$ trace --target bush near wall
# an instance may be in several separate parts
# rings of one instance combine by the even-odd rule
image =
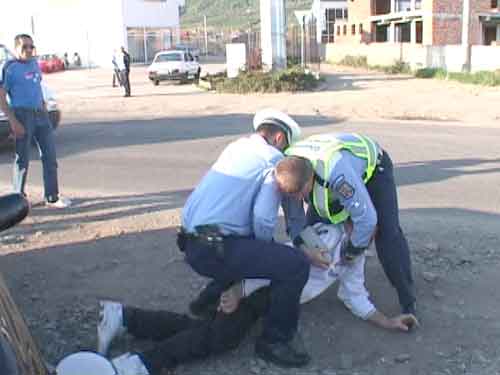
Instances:
[[[347,55],[337,64],[341,65],[369,69],[380,71],[390,74],[413,74],[417,78],[427,78],[446,79],[453,80],[464,83],[488,86],[500,86],[500,70],[494,71],[481,71],[473,73],[462,73],[448,72],[441,68],[426,68],[412,71],[408,64],[400,60],[396,60],[393,65],[387,66],[374,66],[367,63],[367,56],[351,56]]]
[[[366,56],[354,56],[346,55],[338,64],[340,65],[349,66],[357,68],[364,68],[384,72],[388,74],[411,74],[411,69],[409,65],[403,61],[399,60],[395,60],[393,64],[388,66],[376,65],[369,65]]]
[[[431,68],[426,68],[415,71],[415,76],[418,78],[429,78],[446,79],[453,80],[464,83],[488,86],[500,86],[500,70],[494,71],[481,71],[473,73],[447,72],[443,69]]]
[[[305,91],[310,91],[315,89],[322,80],[317,78],[311,73],[306,71],[300,67],[293,67],[282,71],[274,72],[251,71],[249,72],[241,72],[237,78],[228,78],[226,74],[222,73],[215,75],[209,75],[203,79],[209,83],[210,88],[218,92],[246,94],[251,93],[269,93]]]

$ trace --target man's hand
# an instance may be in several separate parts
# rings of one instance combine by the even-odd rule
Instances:
[[[368,319],[370,321],[381,327],[386,329],[397,330],[408,332],[411,328],[418,327],[419,323],[416,317],[412,314],[402,314],[392,318],[388,318],[382,313],[376,310]]]
[[[321,250],[315,249],[317,248],[311,249],[303,245],[301,245],[301,250],[305,253],[309,260],[312,265],[324,269],[328,269],[331,263],[331,259],[329,254],[327,251]]]
[[[237,310],[240,302],[243,296],[243,286],[241,282],[235,284],[227,290],[222,293],[220,299],[218,310],[223,312],[226,314],[230,314]]]
[[[25,135],[25,129],[23,125],[14,117],[10,119],[9,120],[9,121],[12,132],[14,135],[16,139],[21,138]]]
[[[419,325],[418,319],[412,314],[402,314],[400,315],[389,319],[390,324],[388,328],[392,329],[401,330],[406,332],[410,330],[411,328],[418,327]]]

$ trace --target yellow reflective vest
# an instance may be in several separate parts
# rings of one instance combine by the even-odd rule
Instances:
[[[340,151],[345,150],[350,152],[354,155],[367,161],[367,167],[363,176],[363,181],[366,184],[374,174],[380,149],[376,142],[367,137],[356,134],[349,134],[349,136],[355,138],[355,141],[346,141],[339,138],[334,134],[319,134],[295,143],[286,150],[285,154],[291,156],[300,156],[309,159],[314,167],[315,175],[315,180],[312,193],[312,203],[316,211],[320,217],[328,219],[335,224],[341,223],[349,217],[349,213],[345,209],[337,213],[332,212],[332,205],[335,200],[335,193],[330,187],[329,179],[335,166],[342,156]]]

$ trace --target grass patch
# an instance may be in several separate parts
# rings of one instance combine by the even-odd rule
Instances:
[[[366,56],[353,56],[347,55],[337,64],[347,66],[358,68],[364,68],[372,70],[380,71],[389,74],[411,74],[411,70],[410,66],[406,63],[399,60],[395,60],[393,64],[388,66],[376,65],[369,65]]]
[[[210,84],[211,88],[217,92],[245,94],[254,93],[272,93],[285,92],[308,91],[314,90],[322,80],[317,78],[312,74],[299,67],[294,67],[282,71],[274,72],[264,72],[260,71],[242,72],[235,78],[228,78],[224,72],[216,75],[210,75],[205,78]]]
[[[479,85],[488,86],[500,86],[500,71],[481,71],[473,73],[457,72],[448,72],[443,69],[430,68],[426,68],[415,71],[415,76],[418,78],[428,78],[447,79],[457,81],[462,83]]]
[[[454,80],[462,83],[489,86],[500,86],[500,70],[492,71],[481,71],[473,73],[449,72],[440,68],[426,68],[412,71],[409,65],[403,61],[397,60],[390,66],[370,65],[368,64],[366,56],[351,56],[347,55],[337,64],[347,66],[358,68],[362,68],[379,71],[389,74],[413,74],[417,78],[421,78],[426,79],[430,78]]]

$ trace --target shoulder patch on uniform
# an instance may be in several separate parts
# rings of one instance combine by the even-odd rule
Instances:
[[[355,191],[354,187],[345,180],[345,176],[341,174],[334,182],[333,186],[336,192],[340,194],[344,199],[349,199],[353,197],[355,192]]]

